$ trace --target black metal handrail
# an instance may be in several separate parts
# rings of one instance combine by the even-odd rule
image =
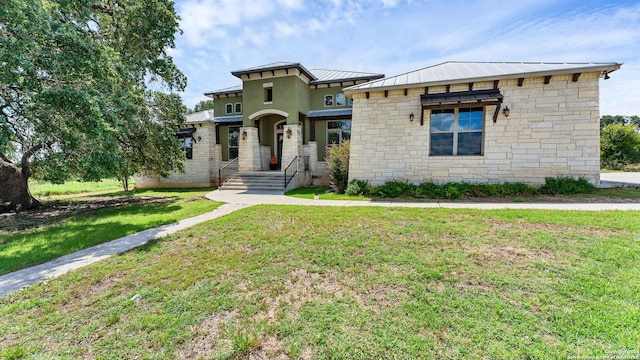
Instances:
[[[232,176],[238,172],[238,161],[239,157],[237,157],[230,161],[224,166],[219,169],[219,186],[220,186],[227,180]],[[226,176],[222,177],[224,172]]]
[[[287,172],[292,165],[296,162],[297,162],[297,157],[296,155],[289,165],[285,168],[284,173],[284,187],[286,191],[287,186],[296,174],[297,174],[298,168],[296,165],[295,169],[295,173],[294,171],[288,179],[287,174]]]

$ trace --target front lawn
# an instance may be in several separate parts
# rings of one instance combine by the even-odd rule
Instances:
[[[255,206],[194,227],[164,239],[0,299],[0,353],[35,358],[181,358],[185,359],[275,358],[357,359],[470,358],[503,359],[593,357],[624,351],[637,351],[640,340],[640,225],[637,212],[585,212],[571,211],[427,209],[358,207],[352,208],[281,206]]]
[[[39,216],[32,216],[28,211],[16,214],[5,214],[0,221],[0,225],[13,221],[0,231],[0,275],[42,263],[73,252],[140,231],[166,224],[214,210],[220,203],[212,202],[202,196],[212,189],[158,189],[156,190],[138,190],[131,192],[119,192],[106,194],[100,191],[100,198],[93,197],[96,193],[58,203],[55,197],[45,201],[44,209],[32,211]],[[77,208],[76,215],[62,216],[60,214],[73,207]],[[94,204],[107,204],[105,208],[93,210]],[[52,220],[48,219],[53,216],[60,216]],[[17,221],[23,217],[27,220]]]

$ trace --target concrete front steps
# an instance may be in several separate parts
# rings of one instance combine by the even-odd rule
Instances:
[[[278,171],[263,171],[265,172],[243,173],[237,173],[225,181],[219,188],[221,190],[234,190],[271,191],[284,191],[284,174]]]

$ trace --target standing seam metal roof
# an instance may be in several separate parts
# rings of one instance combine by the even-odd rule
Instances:
[[[450,61],[410,72],[365,83],[347,88],[344,92],[354,92],[408,87],[408,85],[425,86],[440,85],[448,83],[482,81],[500,79],[562,74],[590,71],[604,71],[608,73],[619,69],[622,64],[614,63],[545,63],[523,62],[460,62]]]

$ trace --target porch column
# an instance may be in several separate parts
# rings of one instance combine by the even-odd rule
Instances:
[[[293,160],[297,155],[297,164],[293,165],[300,171],[304,171],[303,154],[303,141],[302,126],[298,125],[285,125],[284,127],[282,163],[281,170],[283,173],[285,169]]]
[[[252,172],[261,170],[259,141],[258,136],[258,129],[254,127],[241,127],[239,135],[239,151],[238,168],[239,172]]]

